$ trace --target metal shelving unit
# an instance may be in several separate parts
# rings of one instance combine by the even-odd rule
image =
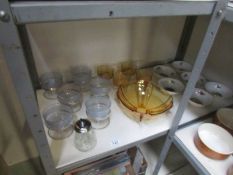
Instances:
[[[78,1],[24,2],[16,2],[10,3],[6,0],[0,2],[0,18],[1,22],[0,33],[0,40],[7,63],[12,76],[13,81],[27,120],[33,134],[46,174],[51,175],[58,174],[94,160],[113,154],[116,152],[149,140],[154,139],[162,135],[168,134],[167,138],[155,169],[154,174],[158,173],[160,167],[164,160],[171,145],[174,140],[175,133],[181,120],[181,124],[191,122],[200,116],[200,111],[195,115],[185,115],[182,119],[182,115],[187,113],[187,104],[206,60],[221,22],[225,15],[228,0],[192,0],[144,1],[130,2],[118,1],[110,2],[104,1],[82,2]],[[123,141],[118,141],[119,145],[110,145],[100,151],[96,150],[81,156],[82,158],[61,163],[58,159],[54,158],[54,150],[49,148],[54,144],[56,148],[56,154],[63,156],[64,152],[60,151],[62,146],[67,146],[68,142],[58,141],[51,141],[47,136],[39,110],[46,102],[40,95],[41,91],[36,91],[35,85],[31,81],[35,76],[28,65],[33,59],[28,52],[31,48],[24,45],[26,41],[22,36],[23,26],[29,23],[65,21],[89,19],[107,19],[137,17],[168,16],[177,16],[180,15],[211,15],[210,22],[193,68],[190,80],[187,85],[184,94],[179,100],[175,98],[175,107],[170,114],[172,117],[167,114],[163,122],[163,127],[161,127],[161,122],[155,121],[154,125],[146,123],[139,126],[134,123],[129,124],[134,130],[138,134],[135,138],[131,139],[124,136],[120,136]],[[106,131],[99,131],[100,137],[106,135]],[[114,109],[120,113],[119,109],[116,107]],[[226,15],[231,16],[228,11]],[[143,134],[138,135],[141,132],[146,132]],[[113,121],[118,119],[113,117]],[[226,20],[230,18],[226,16]]]

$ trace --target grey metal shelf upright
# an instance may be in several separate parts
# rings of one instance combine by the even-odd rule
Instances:
[[[227,0],[206,0],[200,1],[196,0],[141,1],[110,1],[112,2],[104,1],[71,1],[29,2],[9,2],[6,0],[0,0],[0,40],[2,49],[18,95],[27,120],[35,140],[46,174],[53,175],[60,173],[64,171],[57,170],[54,163],[48,143],[40,114],[38,106],[37,98],[35,94],[36,87],[32,80],[34,76],[30,75],[31,71],[28,67],[28,63],[33,58],[29,56],[30,47],[24,45],[25,40],[21,35],[24,25],[31,23],[65,21],[89,19],[108,19],[119,18],[142,17],[170,16],[187,15],[211,15],[210,21],[195,63],[193,69],[190,80],[187,85],[179,105],[172,125],[169,132],[154,173],[157,174],[174,139],[174,134],[178,127],[179,122],[186,107],[189,99],[203,67],[213,42],[226,10]],[[65,170],[74,168],[74,166],[68,166]],[[157,137],[163,134],[158,132]],[[113,151],[107,154],[115,153]],[[25,46],[28,48],[24,50]],[[165,131],[163,135],[167,133]]]
[[[216,161],[210,160],[211,163],[213,163],[211,167],[217,166],[214,168],[209,168],[210,164],[204,157],[206,156],[201,156],[196,152],[197,148],[191,148],[194,144],[193,142],[191,143],[184,140],[184,132],[188,136],[193,138],[192,127],[197,129],[198,125],[204,121],[193,124],[187,126],[183,129],[183,133],[182,134],[182,129],[178,130],[175,131],[174,136],[173,138],[172,136],[173,141],[172,141],[176,146],[183,154],[189,161],[199,174],[211,175],[212,174],[219,174],[219,173],[223,174],[227,174],[228,173],[223,171],[227,171],[227,168],[229,168],[233,162],[233,160],[228,159],[223,161]],[[232,23],[233,21],[233,2],[229,2],[227,7],[226,9],[226,13],[224,19],[224,20]],[[204,162],[205,166],[204,167],[202,163],[200,162]],[[211,120],[206,121],[211,123]],[[230,166],[228,167],[224,166],[226,165]],[[169,138],[169,133],[168,136]]]

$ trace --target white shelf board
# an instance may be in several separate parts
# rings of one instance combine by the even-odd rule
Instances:
[[[200,122],[197,123],[186,127],[177,131],[175,135],[175,139],[177,140],[176,145],[180,143],[178,147],[182,149],[185,153],[186,157],[188,155],[193,162],[197,162],[195,164],[198,166],[201,171],[204,171],[200,174],[207,174],[204,172],[206,172],[212,175],[221,175],[219,174],[225,175],[227,174],[227,170],[233,163],[233,157],[231,156],[225,160],[217,160],[211,159],[205,156],[201,153],[199,151],[196,147],[194,143],[194,137],[200,124],[206,122],[212,122],[209,120]]]
[[[81,152],[77,150],[74,146],[73,142],[74,138],[74,133],[69,137],[63,140],[58,141],[51,139],[48,135],[47,136],[50,147],[55,164],[55,165],[59,172],[63,172],[76,167],[87,163],[93,161],[97,160],[104,157],[126,149],[133,146],[146,141],[151,140],[165,134],[171,126],[175,113],[179,103],[180,96],[174,96],[174,104],[172,108],[168,111],[164,113],[159,115],[155,118],[151,120],[138,123],[126,117],[119,107],[117,103],[114,99],[115,91],[113,90],[110,95],[112,101],[111,110],[111,120],[109,126],[105,128],[100,130],[96,130],[97,139],[97,143],[96,147],[92,150],[87,152]],[[214,105],[208,108],[201,108],[201,109],[189,106],[185,112],[180,124],[186,123],[196,119],[218,108],[219,105],[225,106],[233,103],[231,99],[230,101],[220,102],[214,103]],[[43,97],[43,90],[38,90],[37,93],[38,102],[40,110],[49,104],[57,102],[56,100],[49,100]],[[84,104],[81,109],[77,114],[77,118],[86,118],[85,108]],[[47,133],[47,129],[44,125],[46,132]],[[113,142],[118,142],[114,145]],[[84,99],[85,102],[86,95]]]

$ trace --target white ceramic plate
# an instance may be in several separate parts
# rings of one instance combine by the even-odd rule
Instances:
[[[201,125],[200,125],[198,129],[198,135],[201,140],[207,147],[216,152],[221,154],[228,155],[232,154],[233,152],[233,138],[230,133],[229,134],[226,130],[219,126],[211,123],[205,123]]]
[[[176,70],[184,72],[182,71],[191,71],[192,69],[192,65],[190,63],[183,61],[176,61],[172,62],[172,65]]]
[[[163,78],[159,80],[158,83],[160,87],[171,95],[173,95],[178,94],[183,92],[184,88],[184,86],[182,82],[176,79],[170,78]]]
[[[175,77],[177,75],[175,70],[172,68],[168,66],[164,65],[160,65],[153,67],[153,73],[159,74],[160,76],[165,77]]]
[[[196,88],[195,89],[189,101],[190,104],[196,107],[203,107],[207,106],[211,104],[213,100],[213,96],[209,94],[209,93],[202,89]]]
[[[227,98],[232,97],[233,93],[231,89],[224,85],[220,83],[216,82],[207,82],[205,85],[205,89],[210,93],[216,96],[219,96],[223,98]]]
[[[191,74],[191,72],[183,72],[182,74],[181,72],[181,77],[183,81],[187,82],[190,78]],[[199,78],[198,82],[196,83],[199,85],[204,85],[206,82],[206,78],[205,77],[201,75]]]

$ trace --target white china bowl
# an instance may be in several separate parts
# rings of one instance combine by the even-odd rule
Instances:
[[[182,72],[181,75],[181,79],[186,82],[190,79],[191,73],[192,72]],[[205,77],[201,75],[199,78],[198,82],[196,83],[200,85],[204,85],[206,82],[206,78]]]
[[[161,88],[171,95],[179,94],[183,92],[184,88],[184,86],[182,82],[176,79],[170,78],[163,78],[159,80],[158,83]]]
[[[196,88],[195,89],[189,101],[190,104],[196,107],[203,107],[207,106],[211,104],[213,100],[213,96],[209,94],[209,93],[202,89]]]
[[[198,129],[198,135],[201,141],[211,150],[212,150],[217,153],[225,155],[231,155],[233,152],[233,138],[231,134],[221,127],[215,124],[209,123],[203,123],[205,124],[201,124]]]
[[[165,77],[175,77],[177,75],[175,70],[169,66],[163,65],[159,65],[154,67],[153,68],[153,73],[159,74],[160,76]]]
[[[233,94],[232,90],[223,84],[222,83],[214,82],[207,82],[205,85],[205,89],[210,93],[216,96],[219,96],[223,98],[229,98],[233,96]]]
[[[176,70],[181,71],[191,71],[192,69],[192,65],[190,63],[183,61],[176,61],[172,62],[172,65]]]

